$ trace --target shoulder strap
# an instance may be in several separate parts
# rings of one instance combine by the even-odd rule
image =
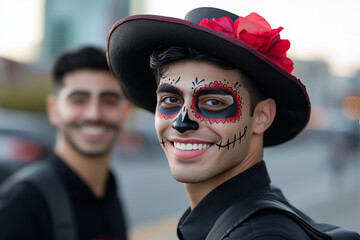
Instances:
[[[221,215],[212,228],[207,236],[206,240],[223,239],[231,232],[249,217],[257,212],[264,210],[269,210],[279,212],[289,217],[303,229],[311,239],[315,239],[352,240],[359,240],[359,235],[355,232],[350,231],[328,224],[311,224],[307,222],[302,218],[292,209],[284,203],[278,200],[270,194],[268,195],[262,195],[262,197],[257,199],[253,198],[240,199],[233,204]]]
[[[12,188],[16,184],[22,182],[28,182],[37,188],[44,198],[49,208],[53,229],[53,240],[77,240],[77,235],[76,226],[74,220],[71,203],[67,192],[55,169],[53,167],[49,162],[38,162],[30,165],[20,170],[9,177],[1,186],[0,193],[4,194]]]

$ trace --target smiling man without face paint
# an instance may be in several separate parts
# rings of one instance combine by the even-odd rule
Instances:
[[[293,209],[305,219],[310,221],[308,217],[291,206],[279,190],[270,186],[270,181],[263,157],[263,147],[281,144],[295,137],[305,126],[309,120],[310,104],[304,85],[292,74],[293,62],[285,56],[290,45],[290,41],[281,39],[279,33],[283,28],[272,29],[265,19],[254,12],[244,18],[220,9],[210,8],[197,8],[188,13],[185,20],[161,16],[147,15],[130,16],[117,22],[109,33],[108,42],[108,62],[113,72],[122,85],[127,96],[132,102],[145,109],[155,113],[155,126],[158,139],[167,157],[171,173],[176,180],[184,183],[189,198],[190,206],[180,220],[177,231],[180,240],[259,239],[310,239],[307,231],[288,215],[278,211],[278,205]]]
[[[107,64],[105,51],[94,47],[86,47],[63,53],[55,62],[53,70],[53,76],[55,84],[55,93],[47,98],[47,107],[49,120],[57,129],[57,135],[54,149],[55,155],[49,164],[45,166],[47,171],[53,170],[68,194],[73,222],[71,226],[64,224],[63,229],[75,228],[75,239],[90,240],[126,240],[126,230],[125,219],[121,205],[117,195],[117,188],[114,176],[110,170],[110,164],[112,149],[118,134],[124,126],[129,110],[129,106],[124,97],[119,83],[110,72]],[[0,230],[0,239],[28,239],[39,240],[60,239],[53,235],[59,227],[54,222],[43,196],[38,190],[31,185],[21,183],[16,185],[10,194],[11,198],[1,204],[0,211],[0,226],[13,226]],[[61,209],[62,203],[54,202],[61,212],[67,209]],[[60,198],[55,195],[55,200]],[[48,180],[43,178],[42,182]],[[56,188],[54,192],[59,192]]]

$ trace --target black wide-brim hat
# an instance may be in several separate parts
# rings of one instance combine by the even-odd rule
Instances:
[[[185,20],[157,15],[136,15],[127,17],[115,23],[109,33],[107,50],[109,67],[120,83],[128,99],[135,104],[151,112],[155,112],[157,100],[156,93],[157,87],[153,70],[148,66],[151,53],[160,47],[175,46],[190,47],[208,53],[232,63],[245,73],[266,98],[274,98],[277,108],[276,115],[273,123],[265,133],[264,140],[264,146],[271,146],[280,144],[296,136],[307,124],[310,114],[310,101],[304,85],[297,78],[286,71],[249,45],[224,33],[199,25],[200,21],[205,18],[212,19],[227,16],[235,22],[239,17],[232,13],[217,8],[198,8],[191,11],[186,15]]]

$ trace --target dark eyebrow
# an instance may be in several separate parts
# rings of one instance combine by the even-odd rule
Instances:
[[[100,97],[109,96],[113,96],[120,100],[123,98],[121,94],[117,92],[113,91],[104,91],[100,93]],[[69,98],[70,98],[75,95],[84,95],[89,96],[92,94],[88,91],[84,90],[76,90],[72,92],[66,97]]]
[[[177,88],[169,84],[165,83],[164,83],[160,85],[159,86],[156,92],[157,94],[165,92],[170,93],[181,95],[181,91]]]
[[[70,98],[75,95],[85,95],[89,96],[90,94],[90,92],[83,90],[77,90],[72,92],[66,97],[69,98]]]
[[[198,95],[199,96],[209,94],[227,95],[231,95],[232,97],[233,93],[228,90],[222,89],[224,88],[212,87],[208,87],[210,88],[200,89]]]
[[[104,91],[100,93],[100,96],[103,97],[107,96],[111,96],[115,97],[120,100],[124,98],[123,97],[120,93],[113,91]]]

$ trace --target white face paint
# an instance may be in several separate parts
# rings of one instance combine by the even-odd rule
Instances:
[[[249,92],[241,86],[242,76],[238,70],[226,70],[206,62],[180,61],[170,65],[166,73],[167,79],[161,79],[157,93],[158,102],[155,123],[157,134],[169,162],[171,173],[176,180],[187,183],[197,183],[207,181],[219,175],[226,175],[228,171],[241,163],[247,155],[249,146],[251,125]],[[174,126],[174,121],[179,121],[180,117],[184,128],[180,129]],[[170,79],[180,79],[176,84]]]

